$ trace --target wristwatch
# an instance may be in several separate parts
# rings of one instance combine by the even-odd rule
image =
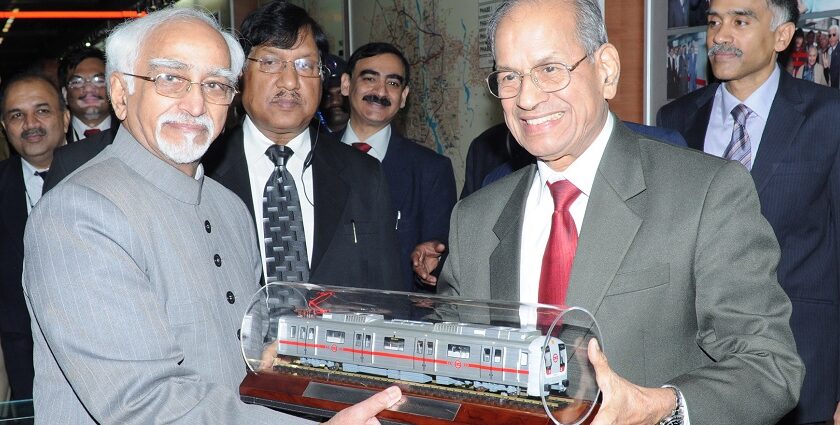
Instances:
[[[683,412],[685,405],[683,397],[681,392],[676,387],[672,386],[665,386],[666,388],[670,388],[674,392],[676,400],[676,404],[674,410],[668,415],[660,420],[659,425],[683,425],[684,421]]]

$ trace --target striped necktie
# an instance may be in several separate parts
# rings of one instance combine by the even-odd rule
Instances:
[[[743,164],[750,171],[752,164],[751,146],[749,135],[746,127],[747,119],[753,111],[744,104],[738,104],[731,112],[734,119],[734,125],[731,140],[724,153],[724,158],[737,161]]]

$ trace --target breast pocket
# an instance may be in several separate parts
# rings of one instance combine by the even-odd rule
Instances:
[[[670,269],[669,264],[664,264],[660,263],[646,269],[623,272],[618,273],[608,291],[606,296],[623,294],[641,291],[657,287],[669,283],[670,279]]]

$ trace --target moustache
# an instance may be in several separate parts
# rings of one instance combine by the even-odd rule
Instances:
[[[45,129],[43,128],[35,128],[27,130],[26,130],[21,133],[21,138],[28,138],[34,136],[45,136],[47,133]]]
[[[362,100],[367,102],[379,104],[382,106],[387,107],[391,106],[391,102],[388,98],[383,96],[381,97],[377,95],[373,94],[363,96]]]
[[[733,54],[740,58],[743,54],[743,51],[735,46],[728,44],[715,44],[708,50],[708,57],[712,57],[720,53],[729,54]]]
[[[302,99],[301,94],[296,91],[286,90],[282,90],[275,94],[273,98],[274,100],[281,99],[286,99],[291,100],[297,103],[301,103]]]
[[[174,113],[169,113],[162,116],[159,118],[160,126],[171,123],[172,124],[198,125],[204,127],[205,131],[211,134],[213,133],[215,125],[210,117],[206,115],[202,115],[195,117],[183,112],[178,112]]]

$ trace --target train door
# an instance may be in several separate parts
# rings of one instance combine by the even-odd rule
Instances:
[[[435,345],[434,340],[418,338],[415,343],[414,362],[414,369],[419,371],[428,372],[432,372],[435,356]]]
[[[359,363],[370,362],[371,360],[371,353],[373,345],[373,334],[365,332],[355,332],[354,336],[353,345],[354,361]]]
[[[481,367],[480,369],[481,373],[480,375],[482,379],[493,380],[495,376],[495,373],[492,369],[493,365],[492,362],[493,356],[493,352],[494,348],[491,346],[482,346],[481,357],[480,361]]]

